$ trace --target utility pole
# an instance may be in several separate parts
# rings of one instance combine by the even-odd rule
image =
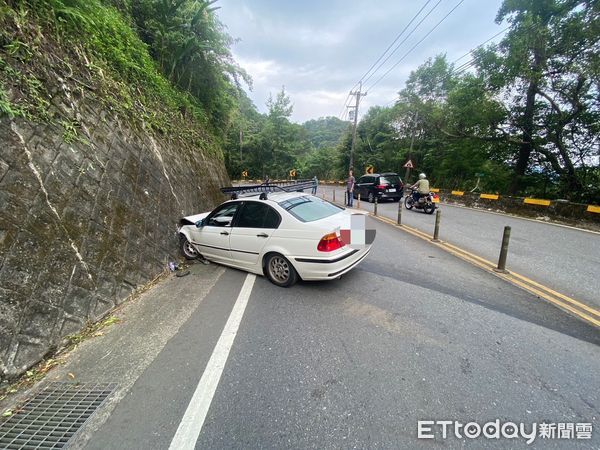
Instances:
[[[415,135],[416,124],[418,117],[418,111],[414,114],[412,128],[411,137],[411,141],[408,155],[408,159],[411,160],[414,141]],[[408,179],[410,174],[410,168],[407,167],[405,175],[405,182],[408,183]]]
[[[359,87],[358,91],[351,91],[350,94],[356,97],[355,104],[356,105],[350,108],[354,108],[353,127],[353,131],[351,147],[349,165],[349,169],[353,169],[354,161],[354,153],[356,136],[358,111],[361,96],[366,96],[367,94],[361,92],[362,86],[362,82],[359,82]]]

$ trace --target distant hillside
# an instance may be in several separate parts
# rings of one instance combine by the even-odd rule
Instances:
[[[330,117],[332,116],[310,120],[302,124],[303,128],[306,130],[308,139],[313,146],[317,149],[336,147],[344,134],[349,130],[349,123],[341,120],[336,117]]]

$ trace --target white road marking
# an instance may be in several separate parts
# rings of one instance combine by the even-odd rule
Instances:
[[[229,355],[246,307],[256,278],[255,274],[248,274],[219,339],[183,417],[169,448],[171,450],[194,450],[197,441]]]

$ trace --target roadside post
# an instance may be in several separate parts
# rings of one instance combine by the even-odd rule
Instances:
[[[401,225],[402,219],[402,197],[400,197],[400,199],[398,201],[398,207],[397,224],[400,225]]]
[[[359,192],[357,199],[357,208],[360,209],[360,206],[361,196]]]
[[[347,206],[348,204],[347,191],[345,191],[344,194],[344,206]]]
[[[378,203],[377,196],[375,196],[374,203],[374,215],[377,216],[378,214]]]
[[[439,237],[439,227],[440,223],[441,211],[438,209],[436,212],[435,225],[434,229],[434,233],[432,241],[435,242],[440,242]]]
[[[509,273],[506,269],[506,262],[509,244],[511,230],[511,226],[505,226],[503,236],[500,254],[497,267],[495,271],[503,273]]]
[[[335,192],[335,188],[333,191],[333,201],[335,204],[336,199]]]

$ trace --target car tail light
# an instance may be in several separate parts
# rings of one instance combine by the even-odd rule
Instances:
[[[323,252],[331,252],[343,247],[345,245],[340,239],[336,233],[331,233],[322,237],[319,243],[318,242],[317,250]]]
[[[382,189],[387,189],[389,185],[381,184],[380,185],[376,185],[376,188],[380,189],[384,190]]]

